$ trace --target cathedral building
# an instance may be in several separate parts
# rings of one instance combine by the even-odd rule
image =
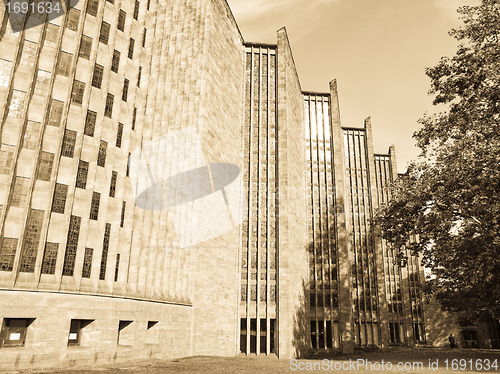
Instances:
[[[87,0],[50,3],[30,0],[26,12],[0,4],[0,368],[63,366],[147,358],[163,358],[202,355],[276,355],[281,358],[301,357],[312,349],[352,352],[355,346],[386,346],[426,340],[420,283],[423,273],[416,258],[410,257],[407,267],[399,267],[391,248],[386,247],[377,228],[369,224],[376,208],[390,199],[389,185],[397,176],[394,147],[386,154],[373,153],[371,118],[359,129],[341,126],[336,81],[332,81],[327,92],[305,92],[301,87],[285,28],[278,30],[276,45],[245,42],[225,0]]]

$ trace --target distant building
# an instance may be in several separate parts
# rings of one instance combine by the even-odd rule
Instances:
[[[389,184],[397,175],[394,148],[387,154],[374,154],[370,118],[361,129],[341,127],[335,81],[326,93],[302,92],[285,29],[278,30],[276,45],[245,43],[225,0],[177,1],[81,0],[61,17],[46,19],[37,14],[8,17],[5,6],[1,6],[0,57],[0,339],[0,367],[68,365],[139,358],[201,355],[276,354],[280,357],[298,357],[312,348],[352,350],[354,346],[382,346],[426,340],[420,283],[423,273],[414,257],[404,269],[399,267],[391,250],[383,244],[379,230],[369,225],[375,209],[390,198]]]

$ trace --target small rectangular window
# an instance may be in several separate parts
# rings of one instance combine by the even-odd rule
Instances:
[[[117,254],[116,260],[115,269],[114,281],[117,282],[118,278],[119,269],[120,255],[121,254]]]
[[[126,206],[126,201],[123,201],[122,204],[121,218],[120,227],[124,227],[125,214]]]
[[[148,321],[146,337],[146,343],[151,344],[155,344],[159,343],[160,334],[159,324],[158,326],[159,321]]]
[[[114,0],[105,0],[111,4],[114,4]]]
[[[98,4],[99,6],[98,0],[89,0],[87,4],[87,14],[91,15],[95,17],[97,16],[98,8]]]
[[[145,47],[146,39],[147,29],[145,28],[144,27],[143,32],[142,47]]]
[[[111,224],[107,223],[106,223],[104,236],[103,245],[102,255],[101,259],[100,272],[99,279],[101,280],[105,280],[107,261],[108,252],[109,248],[109,242],[110,236]]]
[[[89,110],[88,109],[86,116],[84,131],[84,135],[88,136],[93,137],[95,129],[97,113],[93,111]]]
[[[119,123],[118,125],[117,138],[116,143],[116,147],[120,148],[121,146],[123,131],[123,124]]]
[[[92,45],[92,38],[89,37],[85,35],[82,35],[82,36],[79,53],[79,57],[89,60],[90,58],[91,51]]]
[[[110,30],[110,24],[106,22],[102,21],[100,32],[99,39],[100,42],[106,45],[108,45]]]
[[[98,218],[99,209],[100,201],[100,193],[94,191],[92,195],[91,205],[90,216],[89,218],[92,220],[97,220]]]
[[[56,183],[54,193],[51,212],[57,213],[64,214],[67,196],[68,188],[68,186],[63,184]]]
[[[41,129],[41,123],[32,121],[28,121],[26,128],[25,136],[24,137],[22,143],[22,147],[28,149],[35,150],[37,147],[39,142]]]
[[[91,274],[92,264],[93,252],[93,248],[85,248],[84,260],[83,264],[82,273],[82,278],[90,278]]]
[[[119,30],[123,32],[124,31],[126,16],[126,12],[122,10],[120,10],[119,13],[117,28]]]
[[[122,101],[126,102],[127,100],[128,95],[129,81],[128,79],[124,79],[124,83],[122,95]]]
[[[128,58],[131,59],[133,58],[134,47],[135,41],[133,38],[130,38],[128,52]]]
[[[133,108],[132,123],[132,130],[135,131],[135,127],[137,114],[137,108],[135,107]]]
[[[100,89],[102,84],[103,75],[104,67],[100,65],[96,64],[95,65],[93,74],[92,85],[92,86]]]
[[[76,139],[76,135],[78,134],[74,131],[66,129],[64,135],[64,136],[61,155],[67,157],[73,158],[74,154]]]
[[[54,158],[54,154],[42,151],[41,154],[38,166],[37,176],[37,180],[50,181],[50,180]]]
[[[120,58],[120,52],[116,50],[114,50],[112,60],[111,71],[117,73],[118,73]]]
[[[73,86],[72,96],[71,100],[73,103],[81,105],[83,102],[83,96],[85,87],[85,83],[75,80]]]
[[[25,234],[23,244],[21,250],[21,257],[19,263],[19,272],[34,273],[40,240],[43,223],[44,211],[40,210],[30,209],[26,223]]]
[[[141,78],[142,72],[142,68],[143,67],[139,66],[138,75],[137,83],[137,87],[140,87]]]
[[[150,0],[148,0],[147,3],[147,9],[149,12],[150,8]]]
[[[140,2],[137,0],[135,1],[134,12],[133,18],[138,21],[139,11]]]
[[[106,98],[106,102],[105,107],[104,116],[110,118],[112,117],[112,113],[114,100],[114,95],[108,93]]]
[[[34,320],[33,318],[4,318],[0,335],[2,337],[1,346],[6,347],[22,347],[25,345],[25,341],[28,328]]]
[[[117,178],[117,173],[116,171],[112,171],[112,174],[110,186],[109,196],[114,198],[115,197]]]
[[[67,77],[68,76],[69,76],[72,60],[73,55],[69,53],[65,52],[62,51],[59,56],[59,59],[56,70],[56,74],[62,75]]]
[[[70,323],[70,327],[68,339],[68,346],[78,346],[82,345],[83,339],[85,332],[86,327],[94,321],[92,320],[82,320],[72,319]]]
[[[89,162],[84,161],[80,159],[79,163],[76,182],[76,187],[79,188],[85,189],[86,187],[87,178],[88,176]]]
[[[104,167],[105,165],[107,149],[107,142],[101,140],[99,149],[97,162],[97,166]]]
[[[47,242],[45,248],[41,271],[42,274],[48,274],[52,275],[55,274],[55,270],[57,259],[58,247],[59,243],[51,243]]]
[[[135,341],[134,334],[134,326],[133,321],[119,321],[118,338],[118,345],[133,345]]]
[[[80,10],[73,8],[71,8],[68,13],[67,18],[67,22],[66,27],[71,30],[73,31],[77,31],[78,29],[80,14]]]

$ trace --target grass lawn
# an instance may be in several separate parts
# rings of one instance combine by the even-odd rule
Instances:
[[[392,348],[388,350],[371,350],[357,351],[351,355],[332,355],[324,354],[319,357],[296,360],[288,360],[262,356],[254,357],[212,357],[202,356],[164,360],[148,360],[85,368],[37,370],[29,371],[31,373],[65,374],[70,373],[150,373],[154,374],[173,373],[205,373],[209,374],[230,373],[270,373],[274,374],[300,372],[332,372],[345,373],[350,372],[373,373],[381,372],[408,373],[421,373],[425,372],[442,373],[448,373],[465,371],[480,372],[495,372],[500,373],[500,350],[445,349]]]

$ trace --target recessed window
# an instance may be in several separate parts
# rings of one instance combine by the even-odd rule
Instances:
[[[130,169],[131,155],[130,151],[128,157],[127,161],[126,176],[129,177]]]
[[[64,135],[62,148],[61,155],[63,156],[72,158],[74,155],[75,146],[76,142],[76,137],[77,133],[75,131],[69,130],[66,129]]]
[[[122,204],[121,218],[120,227],[124,228],[124,223],[126,207],[126,201],[123,201]]]
[[[52,212],[57,213],[64,214],[67,195],[68,190],[68,186],[63,184],[56,183],[54,192],[54,196],[52,204]]]
[[[47,242],[45,248],[41,271],[42,274],[48,274],[52,275],[55,274],[55,270],[57,259],[58,247],[59,243],[53,243]]]
[[[48,124],[52,126],[59,127],[62,117],[62,113],[64,105],[64,102],[58,100],[52,99],[51,98],[50,105],[50,110]]]
[[[92,86],[100,89],[102,84],[104,67],[100,65],[96,64],[95,64],[92,82]]]
[[[110,28],[110,24],[106,22],[102,21],[100,33],[99,37],[99,41],[104,44],[107,45],[109,40]]]
[[[96,121],[97,113],[93,111],[89,110],[88,109],[86,116],[85,126],[84,130],[84,134],[88,136],[93,137],[94,134]]]
[[[114,281],[117,282],[118,278],[119,271],[120,255],[121,254],[117,254],[115,268]]]
[[[116,143],[116,147],[120,148],[121,147],[123,132],[123,124],[119,123],[118,125],[117,138]]]
[[[119,13],[117,28],[119,30],[123,32],[124,31],[126,16],[126,12],[122,10],[120,10]]]
[[[160,330],[158,321],[148,321],[146,339],[146,343],[149,344],[155,344],[160,342],[160,335],[159,337]]]
[[[117,178],[117,173],[116,171],[112,171],[112,175],[111,179],[109,195],[111,197],[115,197],[116,188]]]
[[[92,265],[93,249],[94,248],[85,248],[84,259],[82,270],[82,278],[90,278],[91,274]]]
[[[38,166],[37,176],[37,180],[50,181],[50,180],[52,169],[54,158],[54,154],[42,151],[41,154]]]
[[[12,271],[17,248],[18,240],[17,238],[10,238],[4,237],[0,249],[0,271]]]
[[[78,247],[79,235],[81,223],[81,217],[71,215],[70,219],[70,223],[68,231],[67,241],[65,254],[64,259],[62,275],[65,276],[73,276],[77,249]]]
[[[132,130],[135,131],[135,127],[137,114],[137,108],[135,107],[133,108],[132,123]]]
[[[85,341],[85,333],[87,332],[88,326],[95,320],[88,320],[72,319],[70,323],[70,327],[68,339],[68,346],[77,346],[84,345]]]
[[[76,187],[79,188],[85,189],[88,175],[89,166],[89,162],[84,161],[80,159],[79,163],[76,182]]]
[[[140,2],[136,0],[135,2],[134,13],[133,17],[136,21],[137,19],[138,21],[139,11]]]
[[[61,52],[59,58],[58,64],[57,65],[56,74],[62,75],[65,76],[69,76],[72,60],[73,55],[69,53],[65,52]]]
[[[85,35],[82,35],[82,36],[79,53],[79,57],[89,60],[92,46],[92,38],[89,37]]]
[[[129,41],[128,58],[130,59],[134,58],[133,57],[134,48],[135,40],[132,38],[131,37]]]
[[[116,50],[114,50],[112,60],[111,71],[117,73],[118,73],[120,58],[120,52]]]
[[[85,87],[85,83],[83,82],[77,81],[75,80],[74,82],[71,101],[73,102],[73,103],[81,105],[83,101],[83,96]]]
[[[97,16],[98,6],[98,0],[89,0],[87,4],[87,14],[91,15],[95,17]]]
[[[142,68],[143,67],[139,66],[138,75],[137,83],[137,87],[140,87],[141,78],[142,72]]]
[[[142,47],[145,47],[146,39],[147,29],[145,28],[144,27],[143,32]]]
[[[1,346],[6,347],[21,347],[25,345],[26,336],[28,328],[34,320],[33,318],[4,318],[3,320],[1,332]]]
[[[90,216],[89,218],[92,220],[97,220],[98,218],[99,209],[100,201],[100,193],[94,191],[92,195],[91,205]]]
[[[106,156],[107,150],[107,142],[101,140],[99,149],[97,162],[97,166],[104,167],[105,165]]]
[[[79,20],[80,16],[80,10],[73,8],[71,8],[68,13],[67,18],[67,22],[66,27],[71,30],[73,31],[77,31],[78,29]]]
[[[132,345],[134,342],[134,326],[133,321],[119,321],[118,336],[118,344],[121,345]]]
[[[122,101],[126,102],[127,100],[128,95],[129,81],[128,79],[124,79],[124,82],[122,96]]]
[[[107,264],[107,259],[109,247],[110,233],[111,229],[111,225],[110,223],[106,223],[104,236],[102,254],[101,259],[100,270],[99,279],[101,280],[105,280]]]
[[[112,117],[112,113],[114,100],[114,95],[108,93],[106,98],[106,102],[105,107],[104,116],[110,118]]]

